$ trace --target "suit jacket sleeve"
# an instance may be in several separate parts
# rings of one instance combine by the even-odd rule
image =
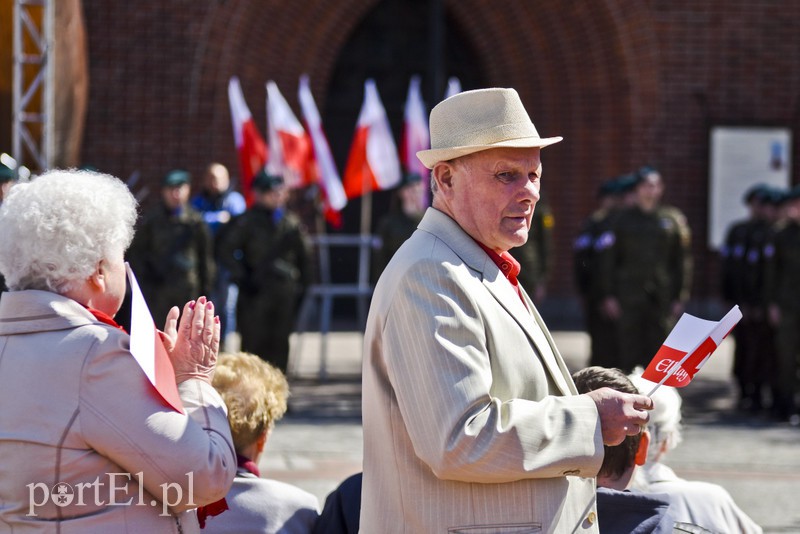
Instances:
[[[386,373],[415,453],[439,478],[470,482],[505,482],[529,478],[545,478],[569,475],[594,476],[599,468],[603,453],[597,410],[589,397],[553,395],[553,388],[529,338],[485,288],[478,274],[464,268],[434,259],[416,263],[397,282],[385,315],[381,338]]]

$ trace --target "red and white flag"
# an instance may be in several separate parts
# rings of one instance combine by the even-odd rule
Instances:
[[[355,198],[374,190],[381,190],[393,188],[401,181],[401,170],[396,146],[387,116],[373,79],[368,79],[365,83],[365,94],[344,174],[344,189],[348,199]]]
[[[268,81],[267,86],[267,104],[268,134],[272,155],[267,164],[267,172],[282,175],[288,188],[297,188],[304,187],[316,182],[316,170],[311,142],[302,125],[293,112],[274,81]]]
[[[645,379],[658,384],[648,395],[652,395],[661,384],[676,387],[685,387],[743,316],[738,306],[734,306],[720,321],[703,320],[685,313],[680,318],[649,365],[642,375]]]
[[[327,221],[336,228],[340,227],[342,223],[340,211],[347,205],[347,200],[339,173],[336,167],[327,138],[322,127],[321,118],[310,88],[308,75],[304,75],[300,77],[298,92],[298,97],[308,133],[311,141],[320,179],[320,186],[323,193],[324,215]]]
[[[430,138],[428,124],[428,116],[421,92],[421,81],[419,76],[413,76],[410,80],[404,112],[404,120],[400,154],[402,163],[405,170],[410,173],[416,173],[423,179],[423,183],[429,179],[429,171],[416,156],[417,151],[430,149]]]
[[[257,128],[243,95],[238,77],[234,76],[229,80],[228,92],[235,143],[239,158],[241,178],[241,190],[246,200],[248,206],[252,205],[253,197],[251,188],[253,177],[263,168],[268,158],[268,148]]]
[[[174,370],[171,361],[156,327],[139,285],[130,266],[126,262],[126,268],[132,296],[131,315],[130,351],[161,398],[169,405],[180,413],[185,413],[183,405],[178,392]]]

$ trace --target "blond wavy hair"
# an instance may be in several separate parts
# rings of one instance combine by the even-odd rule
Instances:
[[[239,453],[257,441],[261,434],[272,429],[276,421],[280,420],[286,412],[289,393],[288,383],[284,375],[279,369],[264,361],[254,354],[240,352],[236,353],[220,353],[218,359],[213,380],[213,384],[224,400],[228,409],[228,417],[235,448]]]

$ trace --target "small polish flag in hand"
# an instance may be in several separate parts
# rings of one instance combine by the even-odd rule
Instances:
[[[676,387],[685,387],[743,316],[738,306],[734,306],[720,321],[711,321],[700,319],[689,314],[684,313],[668,336],[655,356],[641,377],[658,384],[648,395],[652,395],[661,384]]]
[[[130,346],[130,351],[161,398],[170,406],[180,413],[185,413],[183,405],[178,392],[173,366],[162,340],[158,332],[141,290],[130,266],[126,262],[126,268],[132,296]]]

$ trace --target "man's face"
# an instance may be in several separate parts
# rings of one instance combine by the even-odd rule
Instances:
[[[266,191],[258,191],[256,197],[256,202],[263,207],[272,210],[280,208],[284,206],[288,197],[288,192],[284,186],[279,186]]]
[[[208,168],[204,177],[204,185],[206,190],[214,194],[220,194],[225,192],[229,188],[230,182],[229,173],[225,167],[221,165],[213,165]]]
[[[450,215],[473,238],[499,253],[524,244],[527,240],[535,205],[539,200],[540,182],[542,171],[539,148],[498,148],[479,152],[448,162],[438,163],[434,169],[438,188],[436,206]]]
[[[637,200],[640,206],[647,211],[654,209],[660,201],[663,193],[663,183],[658,173],[649,173],[636,188]]]
[[[165,203],[170,209],[174,210],[186,205],[189,199],[190,187],[188,184],[183,184],[175,187],[164,187],[162,190],[162,195]]]

